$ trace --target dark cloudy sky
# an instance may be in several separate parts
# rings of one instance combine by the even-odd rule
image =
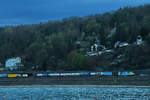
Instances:
[[[63,18],[67,18],[73,16],[86,16],[92,14],[96,14],[113,11],[125,6],[136,6],[146,4],[150,4],[150,0],[0,0],[0,26],[6,25],[25,24],[33,24],[41,22],[45,22],[48,20],[58,20]]]

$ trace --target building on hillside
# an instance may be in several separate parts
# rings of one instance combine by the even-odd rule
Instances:
[[[139,45],[143,44],[142,43],[142,37],[143,36],[139,35],[138,34],[136,44]]]
[[[106,49],[105,46],[104,46],[100,44],[100,40],[96,40],[92,46],[91,47],[91,52],[96,52],[101,51]]]
[[[79,40],[75,42],[77,50],[78,49],[79,49],[81,45],[81,42]]]
[[[114,48],[118,48],[127,46],[130,45],[126,42],[117,41],[114,46]]]
[[[103,54],[104,50],[106,50],[105,46],[100,44],[100,40],[96,40],[92,46],[91,44],[91,48],[90,52],[87,52],[86,56],[98,56],[100,53],[101,51]]]
[[[6,59],[5,66],[6,68],[10,70],[16,70],[21,68],[22,66],[23,68],[23,65],[21,61],[21,58],[19,57],[15,57],[17,58],[11,58],[7,60]]]

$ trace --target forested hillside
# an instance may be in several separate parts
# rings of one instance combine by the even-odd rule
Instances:
[[[43,23],[32,25],[9,26],[0,28],[0,62],[4,65],[6,59],[13,57],[22,57],[24,65],[23,70],[98,70],[96,69],[102,70],[106,70],[137,69],[148,69],[150,65],[150,49],[149,45],[150,41],[150,5],[143,6],[129,8],[127,6],[126,8],[122,8],[117,11],[103,14],[99,14],[85,17],[81,18],[75,17],[70,18],[59,21],[50,21],[46,23]],[[84,56],[96,39],[100,40],[101,44],[106,46],[106,48],[113,49],[115,42],[120,41],[127,42],[133,45],[125,48],[118,49],[112,54],[103,54],[102,56],[92,57]],[[133,44],[136,40],[138,34],[141,35],[145,43],[141,46],[136,46]],[[117,64],[112,64],[116,58],[119,54],[123,54],[124,58],[123,62],[115,63]],[[80,46],[77,45],[77,41],[80,41]]]

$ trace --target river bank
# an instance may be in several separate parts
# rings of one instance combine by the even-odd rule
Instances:
[[[0,86],[0,88],[8,87],[6,88],[11,87],[59,87],[57,88],[61,87],[65,87],[63,88],[67,87],[69,88],[70,87],[91,87],[104,88],[150,88],[150,86],[143,86],[129,85],[7,85],[9,86],[3,85],[5,86]]]

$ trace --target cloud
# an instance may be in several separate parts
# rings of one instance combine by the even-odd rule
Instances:
[[[73,16],[86,16],[92,14],[102,13],[119,9],[120,7],[129,6],[135,6],[143,4],[150,4],[150,0],[2,0],[4,1],[0,1],[0,23],[4,25],[5,24],[25,24],[38,23],[41,21],[62,19],[63,18]]]

